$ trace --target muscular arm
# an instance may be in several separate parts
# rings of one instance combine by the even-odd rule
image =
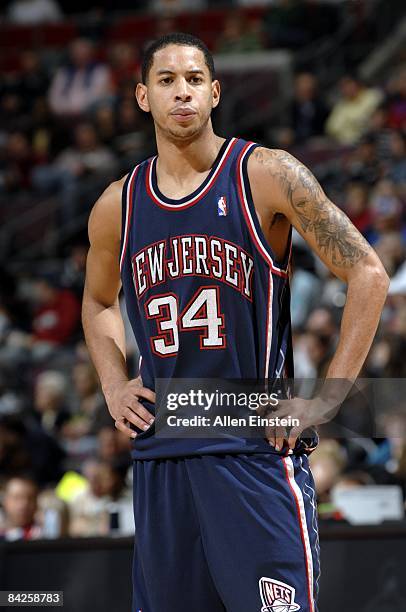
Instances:
[[[376,253],[353,225],[345,214],[330,201],[313,175],[302,163],[285,151],[260,148],[254,150],[248,162],[248,168],[254,201],[260,217],[266,221],[278,213],[284,215],[331,271],[348,285],[347,298],[342,319],[339,343],[328,370],[327,378],[338,378],[355,379],[360,371],[374,338],[388,289],[389,279]]]
[[[121,196],[124,179],[110,185],[95,204],[89,219],[89,233],[90,247],[87,260],[86,277],[82,309],[82,320],[87,346],[98,373],[110,413],[116,422],[116,427],[131,437],[135,437],[133,432],[126,423],[130,422],[142,429],[150,422],[152,416],[138,401],[138,396],[154,401],[154,393],[142,387],[140,380],[129,381],[127,372],[124,327],[119,307],[118,296],[121,285],[120,279],[119,258],[121,227]]]
[[[90,245],[87,261],[86,278],[83,298],[82,319],[87,345],[99,375],[103,391],[107,390],[116,383],[128,380],[125,357],[125,342],[124,329],[119,307],[118,298],[120,287],[120,279],[118,262],[119,258],[121,217],[120,204],[120,185],[118,181],[110,185],[96,203],[91,213],[88,226]]]

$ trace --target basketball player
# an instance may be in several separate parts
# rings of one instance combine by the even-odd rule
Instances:
[[[288,275],[292,225],[334,274],[349,284],[339,343],[327,373],[330,378],[356,379],[374,337],[388,286],[388,277],[375,253],[342,212],[328,199],[310,171],[286,151],[272,150],[235,138],[222,138],[212,131],[211,112],[220,102],[220,87],[209,51],[200,40],[185,34],[173,34],[157,40],[145,53],[141,83],[135,88],[139,108],[153,116],[158,154],[133,168],[126,177],[111,184],[96,202],[89,221],[90,246],[83,306],[83,323],[89,350],[96,366],[109,409],[118,429],[133,438],[134,510],[137,540],[134,559],[134,612],[316,612],[317,606],[319,555],[314,485],[307,458],[317,440],[304,440],[298,431],[285,440],[279,431],[269,431],[264,439],[163,439],[154,435],[155,379],[160,378],[213,378],[270,379],[292,373]],[[122,283],[129,318],[142,356],[139,378],[130,381],[126,366],[124,331],[117,298]],[[292,400],[291,408],[306,425],[323,421],[323,403],[306,404]]]

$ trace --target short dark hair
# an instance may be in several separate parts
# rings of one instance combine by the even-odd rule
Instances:
[[[206,64],[209,70],[212,80],[215,79],[215,71],[213,58],[211,53],[205,43],[200,39],[190,34],[185,33],[175,32],[163,36],[151,43],[145,51],[142,63],[142,81],[145,85],[149,71],[152,65],[155,53],[159,50],[173,44],[183,46],[188,46],[195,47],[201,50],[204,56]]]

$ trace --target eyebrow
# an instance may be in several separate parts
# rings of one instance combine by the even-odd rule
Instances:
[[[156,75],[169,74],[173,75],[176,73],[169,69],[161,69],[157,71]],[[191,69],[186,71],[189,74],[204,74],[204,71],[200,69]]]

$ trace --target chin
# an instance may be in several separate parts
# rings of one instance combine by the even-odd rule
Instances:
[[[172,129],[168,130],[169,135],[173,138],[177,140],[189,140],[200,133],[201,129],[200,127],[196,128],[196,127],[189,126],[184,128],[178,129]]]

